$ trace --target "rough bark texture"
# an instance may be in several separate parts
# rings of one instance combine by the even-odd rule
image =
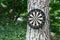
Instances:
[[[30,28],[28,24],[27,25],[27,31],[26,36],[26,40],[50,40],[50,36],[49,33],[50,35],[49,30],[49,25],[50,27],[49,20],[49,7],[48,9],[49,5],[49,0],[28,0],[28,12],[33,9],[39,9],[43,11],[45,13],[46,17],[46,21],[44,27],[42,29],[38,28],[40,29],[36,29]]]

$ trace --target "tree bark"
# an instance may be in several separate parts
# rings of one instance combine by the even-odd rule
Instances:
[[[36,29],[31,28],[27,23],[27,31],[26,36],[26,40],[50,40],[50,36],[49,27],[50,26],[49,19],[49,0],[28,0],[28,10],[27,8],[28,12],[33,9],[38,9],[42,10],[45,14],[46,16],[46,20],[43,28],[41,29],[42,28]]]

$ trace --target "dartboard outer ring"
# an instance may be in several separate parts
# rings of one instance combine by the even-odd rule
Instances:
[[[27,22],[30,27],[34,29],[44,28],[43,27],[43,26],[45,23],[45,17],[46,19],[45,14],[42,10],[38,9],[34,9],[30,11],[29,12],[27,16]],[[30,14],[32,14],[32,12],[41,12],[40,15],[41,13],[43,18],[41,25],[40,23],[38,26],[33,26],[30,22],[29,17],[30,19]],[[38,14],[38,15],[39,15],[39,14]]]

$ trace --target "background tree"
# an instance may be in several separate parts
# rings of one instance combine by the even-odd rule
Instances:
[[[33,9],[39,9],[43,11],[45,13],[46,17],[46,21],[44,27],[41,29],[42,28],[36,29],[31,28],[27,23],[27,31],[26,40],[50,40],[49,27],[50,26],[49,21],[49,6],[48,8],[49,4],[49,0],[28,0],[28,12]]]

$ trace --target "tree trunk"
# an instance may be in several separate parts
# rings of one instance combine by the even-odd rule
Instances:
[[[49,7],[48,9],[49,5],[49,0],[28,0],[28,12],[33,9],[38,9],[42,10],[45,14],[46,15],[46,19],[44,27],[41,29],[42,28],[36,29],[31,28],[27,23],[27,31],[26,36],[26,40],[50,40],[50,39],[49,26],[50,26],[49,19]]]

